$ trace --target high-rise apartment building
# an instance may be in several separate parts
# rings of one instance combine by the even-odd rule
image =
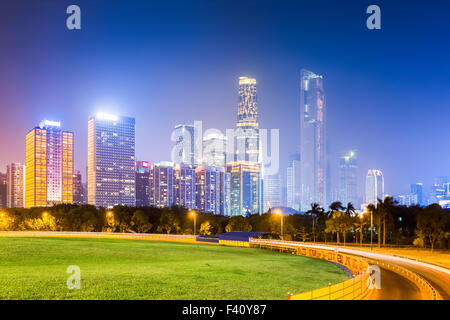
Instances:
[[[218,182],[216,169],[213,167],[203,165],[199,166],[195,169],[196,179],[196,206],[199,211],[203,212],[216,213],[217,210],[216,207],[218,204],[218,198],[220,190],[217,189]]]
[[[150,202],[150,174],[149,169],[150,171],[150,164],[146,161],[136,161],[136,206],[137,207],[149,206]]]
[[[26,136],[26,207],[30,207],[47,206],[62,203],[73,203],[73,133],[61,130],[60,123],[55,121],[43,120],[41,124],[30,131]]]
[[[88,124],[88,203],[100,207],[108,208],[118,205],[135,206],[136,201],[135,180],[136,176],[135,169],[135,119],[130,117],[126,117],[100,113],[95,116],[90,116]]]
[[[162,162],[150,165],[150,205],[153,206],[162,208],[163,207],[171,207],[174,203],[174,164],[171,162]]]
[[[359,208],[360,204],[358,199],[357,188],[357,161],[356,152],[352,150],[344,154],[339,160],[339,181],[338,200],[345,205],[349,203],[353,204],[355,208]]]
[[[365,198],[366,204],[372,204],[377,205],[379,199],[384,200],[384,178],[382,172],[379,170],[373,169],[368,171],[366,178],[366,194]]]
[[[174,168],[174,205],[186,208],[190,210],[196,208],[196,175],[195,170],[192,165],[184,164],[177,164]]]
[[[232,162],[227,164],[227,172],[230,173],[230,215],[234,216],[258,213],[261,213],[263,209],[260,200],[262,197],[260,170],[260,166],[258,163],[250,162]]]
[[[225,167],[227,160],[227,137],[221,134],[217,133],[211,133],[206,135],[203,139],[203,150],[202,154],[203,164],[207,166],[221,167]]]
[[[7,166],[7,192],[6,203],[8,208],[21,208],[25,207],[25,185],[26,169],[24,165],[20,163],[13,163]]]
[[[326,133],[326,111],[325,94],[323,86],[323,77],[307,70],[301,70],[300,119],[300,158],[301,170],[300,174],[301,182],[301,210],[304,211],[310,208],[311,203],[317,203],[325,207],[329,202],[328,196],[329,190]]]

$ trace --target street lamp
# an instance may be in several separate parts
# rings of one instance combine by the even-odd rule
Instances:
[[[111,232],[115,231],[114,230],[113,228],[114,228],[115,221],[114,220],[114,213],[111,211],[107,211],[106,214],[107,222],[108,226],[112,227],[111,228]]]
[[[275,213],[280,216],[281,224],[281,239],[284,240],[284,234],[283,219],[283,215],[281,210],[276,210]]]
[[[49,215],[48,212],[43,212],[42,217],[43,215],[43,217],[45,220],[48,216]]]
[[[196,218],[197,214],[196,214],[195,210],[191,210],[190,212],[189,210],[189,215],[193,217],[194,221],[194,237],[196,234]]]

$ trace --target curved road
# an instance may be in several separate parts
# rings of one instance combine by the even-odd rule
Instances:
[[[380,267],[381,285],[381,289],[377,290],[377,289],[370,290],[368,294],[362,298],[364,300],[421,300],[422,296],[420,291],[418,287],[412,282],[406,278],[394,272],[384,268]]]

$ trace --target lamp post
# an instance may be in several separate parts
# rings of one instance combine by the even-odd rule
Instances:
[[[188,213],[193,217],[194,221],[194,237],[196,234],[196,218],[197,214],[196,214],[195,210],[192,210]]]
[[[283,219],[283,215],[281,210],[277,210],[275,213],[280,216],[281,224],[281,239],[284,240],[284,232]]]
[[[370,210],[371,218],[371,251],[373,251],[373,214],[372,210]]]

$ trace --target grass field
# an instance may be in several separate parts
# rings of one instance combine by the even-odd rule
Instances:
[[[348,276],[333,264],[321,260],[258,249],[162,242],[104,239],[55,238],[0,238],[0,299],[286,299],[287,292],[296,293],[313,289],[346,280]],[[66,285],[67,277],[66,270],[69,265],[78,265],[81,269],[81,290],[69,290]]]

